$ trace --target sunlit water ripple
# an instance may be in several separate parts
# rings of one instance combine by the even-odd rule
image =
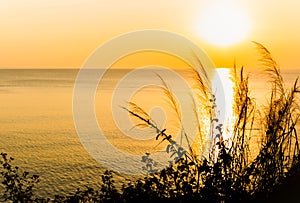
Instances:
[[[98,163],[89,155],[81,144],[75,130],[72,114],[72,96],[74,83],[78,70],[49,70],[18,69],[14,70],[0,70],[0,123],[0,149],[6,152],[11,156],[15,158],[15,164],[26,170],[39,175],[41,180],[38,186],[38,193],[42,196],[52,196],[55,194],[63,195],[73,191],[78,187],[82,187],[85,185],[96,186],[99,182],[101,174],[106,168]],[[258,95],[260,101],[265,101],[265,84],[267,79],[262,76],[260,80],[255,76],[250,79],[254,94]],[[286,71],[285,78],[289,84],[296,78],[300,71],[299,70]],[[115,175],[117,182],[122,182],[126,176]],[[107,91],[111,91],[108,80],[106,88]],[[118,162],[117,158],[116,160],[107,160]],[[114,80],[114,78],[109,78],[109,80]]]

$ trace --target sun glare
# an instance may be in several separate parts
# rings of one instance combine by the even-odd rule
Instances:
[[[212,44],[219,46],[227,46],[232,45],[241,41],[246,38],[250,28],[250,23],[248,17],[245,12],[238,7],[234,4],[229,1],[222,1],[209,6],[201,12],[198,27],[198,32],[201,38],[206,41]]]

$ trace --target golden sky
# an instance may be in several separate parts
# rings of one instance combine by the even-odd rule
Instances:
[[[207,52],[217,67],[231,67],[235,58],[238,64],[253,68],[257,65],[258,55],[251,41],[258,41],[267,47],[281,66],[288,68],[300,68],[300,62],[300,1],[296,0],[218,0],[185,0],[166,0],[162,1],[156,0],[63,0],[41,0],[0,0],[0,68],[80,68],[91,53],[105,41],[122,34],[133,31],[144,29],[162,29],[180,34],[190,39]],[[202,20],[201,15],[208,10],[213,14],[213,10],[208,9],[214,5],[225,2],[229,7],[234,6],[249,19],[249,29],[245,38],[238,43],[224,47],[214,45],[203,38],[199,32]]]

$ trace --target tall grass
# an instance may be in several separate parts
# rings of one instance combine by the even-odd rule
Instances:
[[[215,110],[215,96],[204,82],[208,79],[202,76],[206,74],[200,74],[195,71],[193,72],[198,94],[193,99],[195,115],[199,115],[197,111],[199,103],[209,106],[206,116],[210,117],[210,132],[204,136],[201,128],[208,126],[201,126],[201,119],[197,117],[198,123],[199,139],[209,147],[208,152],[208,156],[194,158],[189,170],[193,170],[193,176],[196,187],[192,189],[192,194],[197,194],[200,199],[202,198],[216,202],[235,199],[239,200],[253,198],[265,197],[272,193],[274,189],[282,183],[299,162],[299,147],[296,127],[299,117],[299,108],[296,101],[296,95],[299,91],[298,78],[290,90],[286,88],[278,65],[269,52],[264,46],[256,42],[254,42],[261,55],[261,63],[272,85],[269,100],[260,114],[257,113],[255,101],[250,95],[248,82],[249,78],[244,75],[243,67],[238,71],[235,65],[233,69],[233,75],[235,83],[234,90],[234,103],[235,123],[229,139],[224,140],[222,135],[223,131]],[[254,129],[258,128],[262,129],[259,153],[253,158],[251,152],[254,143],[250,141]],[[176,99],[172,94],[168,88],[166,88],[166,95],[180,119]],[[261,126],[257,126],[256,120],[260,120]],[[203,147],[198,147],[198,150],[206,151]],[[164,86],[167,87],[166,83],[161,79]],[[206,141],[203,137],[209,138]],[[193,184],[189,182],[191,188]],[[210,145],[206,144],[210,141]],[[177,167],[175,171],[179,171]],[[189,150],[193,153],[192,149]]]
[[[265,68],[265,70],[271,80],[272,87],[269,100],[267,104],[264,108],[262,123],[263,132],[262,137],[262,142],[259,154],[252,163],[252,166],[259,170],[259,174],[252,179],[255,192],[268,192],[272,191],[274,185],[276,185],[283,181],[286,176],[288,171],[298,162],[299,150],[298,138],[296,126],[299,118],[299,107],[296,101],[297,99],[296,94],[299,93],[298,78],[294,83],[293,87],[289,90],[285,89],[285,85],[279,67],[272,57],[269,51],[259,43],[255,43],[260,51],[262,55],[261,61]]]

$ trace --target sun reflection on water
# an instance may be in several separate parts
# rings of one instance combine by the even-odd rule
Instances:
[[[217,68],[216,70],[216,74],[212,82],[212,89],[213,91],[216,95],[217,115],[220,119],[220,120],[223,125],[223,139],[228,139],[232,136],[234,121],[234,113],[233,109],[234,101],[234,83],[230,68]]]

